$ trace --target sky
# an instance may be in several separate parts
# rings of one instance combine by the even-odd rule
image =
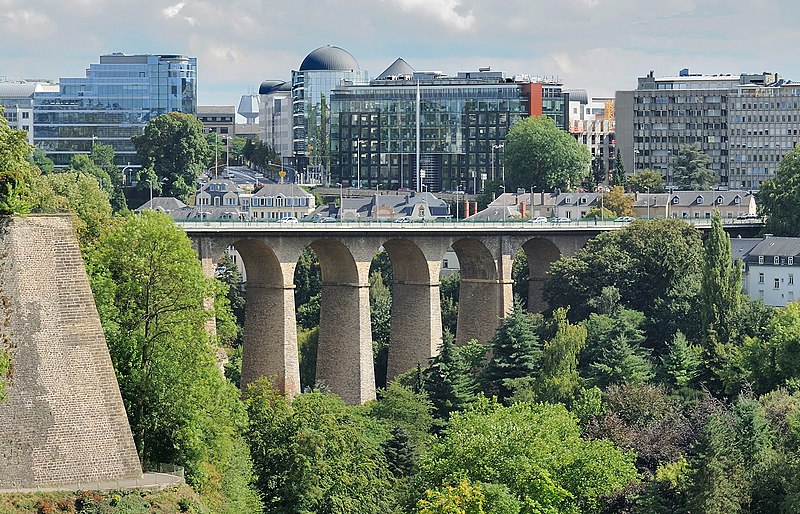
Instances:
[[[263,79],[288,80],[307,54],[320,46],[333,45],[348,50],[373,79],[400,56],[417,70],[453,74],[489,66],[509,73],[559,78],[567,88],[584,88],[593,97],[612,96],[616,90],[635,89],[636,79],[654,69],[656,76],[673,76],[682,68],[706,74],[772,71],[800,82],[800,61],[795,57],[800,34],[795,25],[800,16],[800,2],[785,0],[546,0],[283,0],[165,0],[0,0],[0,76],[8,79],[78,77],[103,54],[118,52],[129,54],[182,54],[198,58],[198,103],[202,105],[237,105],[242,94],[256,93]]]

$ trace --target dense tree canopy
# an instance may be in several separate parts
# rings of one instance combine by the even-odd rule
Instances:
[[[246,424],[246,414],[238,399],[238,391],[226,381],[215,365],[213,347],[204,326],[215,314],[204,309],[204,297],[215,296],[216,280],[205,278],[189,240],[166,215],[149,212],[125,218],[99,238],[88,254],[91,283],[138,451],[143,462],[174,462],[186,467],[187,481],[213,502],[219,512],[251,512],[258,507],[258,500],[250,486],[251,464],[242,434]]]
[[[513,191],[519,188],[529,189],[532,185],[539,190],[551,190],[558,188],[568,190],[577,186],[589,173],[590,155],[584,146],[579,144],[571,135],[557,127],[552,119],[544,116],[524,118],[512,126],[506,138],[502,161],[505,167],[506,191]]]
[[[699,232],[688,224],[677,220],[636,221],[622,230],[605,233],[592,240],[573,257],[562,258],[552,264],[544,289],[544,296],[551,307],[572,306],[569,312],[571,319],[578,320],[586,318],[589,312],[589,300],[599,296],[605,286],[617,287],[624,306],[644,313],[648,321],[647,334],[655,345],[671,340],[677,329],[687,334],[696,334],[698,326],[698,297],[703,249]]]
[[[176,112],[172,112],[160,116],[150,121],[141,135],[132,138],[142,164],[139,179],[140,188],[149,188],[149,180],[155,192],[162,192],[161,180],[165,180],[162,190],[168,195],[187,201],[189,195],[196,190],[196,180],[211,158],[206,140],[202,132],[202,123],[193,116]]]
[[[675,187],[680,190],[708,190],[713,186],[715,174],[711,166],[711,160],[701,149],[699,143],[687,145],[680,148],[677,155],[671,165],[672,180]]]
[[[663,193],[665,190],[665,184],[663,175],[660,173],[651,169],[645,169],[627,178],[625,186],[628,191],[634,192]]]
[[[780,236],[800,236],[800,211],[797,207],[800,201],[800,148],[796,147],[785,154],[780,160],[775,177],[762,183],[759,193],[759,207],[765,218],[765,231]]]
[[[27,212],[30,207],[27,197],[30,191],[30,183],[34,174],[34,169],[29,160],[32,150],[27,141],[27,133],[20,130],[11,129],[2,114],[2,109],[0,109],[0,214],[21,213]]]

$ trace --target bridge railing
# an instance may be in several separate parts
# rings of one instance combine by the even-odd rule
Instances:
[[[319,223],[321,222],[303,221],[288,223],[279,221],[218,219],[214,220],[181,221],[177,224],[188,230],[270,230],[281,231],[356,230],[372,229],[381,230],[417,230],[422,229],[439,230],[443,229],[472,230],[498,229],[503,230],[584,230],[589,229],[610,230],[622,228],[633,223],[608,220],[583,219],[569,222],[560,222],[533,223],[517,219],[482,221],[438,219],[399,222],[391,221],[353,220]],[[744,220],[732,219],[723,219],[723,225],[727,227],[748,227],[761,226],[763,221],[751,219]],[[700,229],[708,229],[711,224],[711,219],[682,219]]]

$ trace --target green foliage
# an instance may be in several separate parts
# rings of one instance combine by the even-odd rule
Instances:
[[[34,167],[29,163],[28,159],[33,148],[28,144],[26,131],[11,129],[3,115],[0,107],[0,215],[28,213],[30,206],[28,199],[30,191],[30,183],[34,175]]]
[[[291,404],[282,396],[276,394],[267,382],[261,381],[249,389],[248,396],[249,429],[248,437],[258,478],[257,485],[263,499],[266,513],[309,513],[332,514],[367,513],[382,514],[389,512],[392,479],[382,449],[365,436],[365,427],[361,418],[352,414],[339,398],[329,394],[309,393],[297,397]]]
[[[202,132],[202,123],[192,115],[175,112],[171,112],[152,119],[145,128],[144,133],[132,138],[142,165],[139,181],[140,187],[149,188],[148,179],[152,182],[154,191],[161,192],[161,180],[166,179],[164,190],[167,195],[176,197],[185,202],[194,191],[197,178],[210,159],[208,145]]]
[[[583,326],[571,324],[567,319],[567,311],[563,309],[556,309],[552,316],[556,326],[556,332],[554,337],[544,345],[541,361],[541,371],[535,381],[535,389],[540,400],[553,403],[558,402],[569,404],[574,400],[580,388],[581,384],[577,368],[578,360],[578,355],[586,345],[587,332]]]
[[[100,188],[98,181],[94,177],[81,173],[64,172],[38,176],[34,178],[31,199],[34,212],[47,213],[58,213],[69,212],[73,214],[73,221],[80,245],[83,249],[87,248],[106,232],[110,228],[112,211],[107,192]]]
[[[250,163],[250,167],[262,170],[268,167],[268,165],[280,162],[280,155],[267,143],[259,140],[255,141],[249,139],[244,142],[241,151],[241,156]]]
[[[703,374],[705,379],[712,384],[719,382],[725,366],[724,345],[731,343],[737,338],[736,327],[738,323],[742,292],[741,269],[739,263],[732,262],[730,239],[723,229],[720,213],[715,208],[712,220],[712,228],[705,241],[705,257],[701,275],[700,302],[701,323],[703,330]]]
[[[647,383],[653,376],[652,365],[643,349],[637,344],[620,337],[615,337],[609,341],[597,360],[591,363],[589,377],[592,383],[601,387],[605,387],[612,384],[619,384],[623,383],[638,384]]]
[[[441,314],[443,329],[448,331],[453,334],[456,334],[458,315],[458,305],[460,289],[460,273],[451,273],[440,278],[440,294]]]
[[[503,160],[506,176],[506,189],[511,192],[519,188],[529,188],[533,183],[538,189],[551,190],[558,188],[569,190],[576,186],[589,174],[590,156],[586,148],[578,143],[571,135],[557,127],[552,119],[544,116],[523,118],[512,126],[507,136],[503,153]]]
[[[576,421],[562,405],[534,405],[522,403],[506,407],[484,402],[477,408],[451,416],[449,427],[441,441],[434,444],[420,459],[415,481],[420,491],[435,488],[440,484],[457,484],[463,479],[505,486],[524,506],[523,512],[562,513],[599,512],[603,496],[618,491],[637,478],[632,455],[623,454],[607,441],[581,439]]]
[[[40,170],[42,174],[47,174],[55,172],[55,167],[53,162],[42,150],[38,148],[34,148],[33,152],[29,158],[29,162]]]
[[[244,324],[245,305],[246,301],[245,290],[242,274],[231,256],[226,252],[218,263],[215,271],[215,275],[218,280],[227,286],[226,295],[227,301],[234,316],[238,327],[237,344],[241,343],[241,337]]]
[[[667,346],[667,354],[662,357],[662,368],[668,382],[679,389],[692,386],[700,373],[700,367],[702,363],[702,351],[700,347],[690,344],[683,333],[677,332],[672,340]]]
[[[784,154],[779,163],[774,177],[761,183],[759,194],[759,208],[761,213],[765,215],[765,224],[764,231],[779,236],[800,236],[800,211],[796,207],[800,198],[800,150],[796,147]]]
[[[187,482],[198,490],[217,512],[254,512],[260,503],[250,485],[252,478],[249,457],[241,434],[245,427],[246,415],[236,388],[226,381],[216,366],[213,347],[205,330],[206,322],[215,314],[204,309],[203,298],[214,295],[216,281],[205,278],[187,236],[175,226],[168,216],[152,212],[122,219],[118,225],[102,235],[88,253],[87,258],[92,287],[138,451],[143,462],[172,462],[185,466]]]
[[[512,287],[515,300],[521,303],[522,307],[526,309],[528,305],[529,283],[530,272],[527,257],[524,250],[520,249],[517,253],[512,263],[512,279],[513,283]]]
[[[295,304],[298,308],[309,302],[313,297],[321,292],[322,281],[320,264],[313,250],[308,247],[301,255],[296,266],[294,278],[295,288]]]
[[[625,186],[627,191],[634,192],[643,193],[647,192],[652,194],[665,192],[664,176],[659,172],[649,169],[645,169],[627,178]]]
[[[673,182],[676,188],[680,190],[697,191],[708,190],[713,186],[715,174],[711,166],[711,160],[702,150],[699,143],[687,145],[680,148],[676,157],[671,164],[671,173]]]
[[[370,288],[369,293],[370,300],[371,328],[373,343],[373,354],[375,362],[375,378],[377,387],[385,387],[386,383],[387,367],[391,325],[391,305],[392,301],[391,290],[384,284],[381,272],[375,271],[369,277]]]
[[[298,346],[301,389],[305,391],[315,387],[316,367],[318,343],[319,339],[319,326],[309,329],[298,329]]]
[[[604,208],[613,212],[617,216],[633,216],[633,200],[631,196],[625,194],[624,188],[621,186],[615,186],[603,194],[603,204]]]
[[[536,326],[532,315],[527,312],[518,301],[509,315],[503,319],[491,343],[491,357],[480,378],[482,390],[488,394],[496,396],[501,402],[512,396],[512,391],[509,381],[518,378],[534,376],[539,370],[541,365],[542,344],[536,332]]]
[[[125,197],[123,192],[124,180],[121,169],[115,165],[115,154],[113,146],[100,143],[96,143],[92,145],[92,150],[89,157],[94,165],[103,171],[103,175],[109,177],[109,182],[101,181],[101,186],[109,195],[112,206],[115,212],[125,210],[126,206]]]
[[[626,182],[626,172],[622,158],[620,150],[617,150],[616,155],[615,164],[615,168],[613,173],[611,177],[611,186],[624,186]]]
[[[569,313],[572,320],[585,319],[589,313],[588,301],[600,295],[604,287],[613,286],[618,289],[623,306],[643,313],[648,321],[646,329],[648,344],[660,357],[665,342],[672,339],[678,329],[690,336],[698,334],[698,297],[702,256],[702,245],[699,232],[688,224],[677,220],[651,220],[647,222],[635,222],[623,229],[603,234],[591,240],[573,257],[563,257],[552,264],[542,294],[551,307],[571,306]]]
[[[784,309],[777,310],[768,325],[765,339],[746,338],[743,350],[743,360],[748,380],[753,383],[754,390],[759,393],[767,392],[783,385],[795,383],[800,379],[800,304],[791,301]]]
[[[398,427],[402,428],[409,437],[411,445],[417,450],[421,450],[430,437],[430,432],[434,424],[434,420],[432,416],[433,405],[425,394],[415,393],[410,389],[392,381],[387,389],[379,391],[379,400],[371,402],[366,405],[366,415],[383,423],[389,428]]]
[[[10,376],[9,377],[12,367],[12,361],[9,349],[0,346],[0,403],[4,401],[7,396],[7,388],[9,384]]]
[[[397,477],[405,477],[410,476],[415,460],[415,451],[413,446],[410,442],[410,438],[408,432],[400,426],[394,426],[391,431],[391,438],[384,443],[383,447],[385,456],[389,470]]]
[[[606,220],[612,220],[617,217],[616,213],[604,207],[595,207],[586,213],[585,219]]]
[[[474,385],[469,373],[468,366],[456,347],[451,334],[446,330],[443,335],[443,342],[439,354],[431,359],[430,365],[423,371],[423,387],[433,406],[434,415],[441,420],[447,420],[453,412],[464,408],[472,401]]]

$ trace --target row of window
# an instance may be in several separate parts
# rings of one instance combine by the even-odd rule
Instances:
[[[782,261],[780,256],[773,256],[773,265],[780,265]],[[786,259],[786,265],[793,266],[793,256],[787,256]],[[761,255],[758,258],[758,264],[763,265],[765,262],[765,256]],[[794,280],[791,277],[790,280]],[[792,277],[792,275],[789,276]],[[792,283],[794,282],[789,282]]]
[[[773,279],[773,289],[780,289],[780,285],[781,279],[777,277]],[[764,273],[759,273],[758,280],[758,284],[765,284],[765,278]],[[788,278],[788,285],[794,285],[794,275],[789,273]]]
[[[280,197],[252,197],[251,202],[251,207],[309,207],[309,197],[289,198]]]

